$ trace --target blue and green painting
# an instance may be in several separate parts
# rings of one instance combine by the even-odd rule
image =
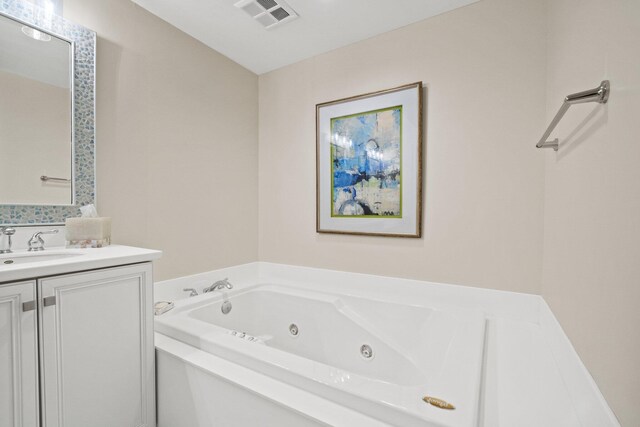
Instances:
[[[331,149],[332,177],[331,190],[332,194],[331,217],[373,217],[402,218],[401,176],[402,168],[402,105],[378,110],[365,112],[331,119]]]

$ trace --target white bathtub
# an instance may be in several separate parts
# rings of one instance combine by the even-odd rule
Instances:
[[[404,426],[477,426],[482,367],[485,319],[480,311],[395,304],[352,296],[304,290],[276,285],[260,285],[230,292],[229,298],[234,308],[226,315],[221,312],[222,294],[218,292],[178,302],[174,309],[156,318],[156,331],[193,346],[393,425]],[[444,410],[425,403],[422,399],[426,394],[455,404],[456,410]],[[371,348],[373,356],[365,359],[361,350],[364,344]],[[291,325],[298,327],[297,336],[290,333]]]

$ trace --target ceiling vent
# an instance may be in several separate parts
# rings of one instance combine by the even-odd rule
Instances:
[[[281,0],[241,0],[233,5],[243,10],[255,20],[268,29],[272,28],[290,21],[298,17],[297,13],[287,4]]]

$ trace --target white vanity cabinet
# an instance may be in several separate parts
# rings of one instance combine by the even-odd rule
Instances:
[[[0,286],[0,427],[30,427],[38,425],[39,412],[38,403],[38,388],[37,317],[35,309],[36,295],[36,281],[25,281]]]
[[[46,277],[34,281],[0,285],[0,427],[155,427],[155,374],[153,336],[152,270],[150,262]],[[35,310],[23,311],[22,302],[35,301]]]

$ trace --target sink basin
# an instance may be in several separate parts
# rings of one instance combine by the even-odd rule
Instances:
[[[23,253],[17,254],[13,253],[0,255],[0,269],[5,266],[23,264],[29,263],[50,261],[64,259],[80,256],[83,254],[77,253],[66,253],[62,252],[50,253],[34,252],[32,253]]]

